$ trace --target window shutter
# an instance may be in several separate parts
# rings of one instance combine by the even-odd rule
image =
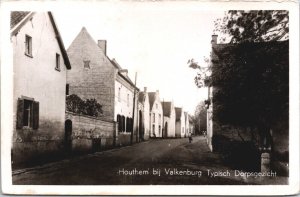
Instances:
[[[17,112],[16,123],[16,127],[17,129],[21,129],[23,126],[23,122],[24,106],[24,100],[19,98],[18,97],[17,108]]]
[[[33,101],[33,108],[32,112],[33,110],[32,117],[32,128],[34,129],[38,129],[39,125],[39,102]]]

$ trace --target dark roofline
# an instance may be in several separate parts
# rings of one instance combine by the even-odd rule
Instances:
[[[133,85],[133,82],[127,78],[118,71],[118,75],[120,76],[131,85],[138,91],[139,91],[139,88],[136,87],[134,83]]]
[[[15,35],[24,24],[35,14],[35,12],[31,12],[27,14],[19,23],[15,25],[12,29],[14,29],[11,33],[11,35]]]
[[[54,19],[52,14],[49,10],[48,14],[50,18],[50,20],[54,29],[55,35],[57,40],[59,44],[60,49],[61,49],[64,60],[64,62],[68,70],[69,69],[70,71],[71,67],[70,60],[69,60],[66,50],[64,46],[63,41],[60,34]]]

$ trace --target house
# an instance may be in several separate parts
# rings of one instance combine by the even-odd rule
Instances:
[[[103,113],[100,118],[103,120],[115,122],[115,128],[108,133],[102,134],[102,139],[105,140],[104,146],[120,146],[133,143],[138,141],[138,112],[137,114],[138,107],[137,105],[139,89],[135,85],[130,79],[128,75],[128,70],[122,68],[115,59],[111,60],[106,54],[107,44],[106,40],[98,40],[97,44],[84,27],[83,27],[68,49],[68,54],[74,69],[67,73],[67,85],[69,94],[75,94],[84,99],[96,99],[98,103],[102,105],[102,109]]]
[[[13,80],[14,84],[13,97],[13,118],[12,161],[14,163],[21,163],[34,160],[48,154],[47,158],[52,158],[50,155],[54,156],[62,153],[64,148],[64,141],[65,133],[64,129],[65,115],[66,85],[66,72],[72,68],[62,40],[53,16],[51,12],[11,12],[11,41],[13,52],[13,66],[14,76]]]
[[[155,92],[149,92],[148,94],[149,98],[150,110],[149,116],[150,114],[150,129],[151,127],[150,137],[162,137],[163,119],[163,111],[162,106],[159,95],[159,91],[158,90]]]
[[[144,91],[139,92],[138,102],[139,102],[138,112],[139,120],[139,127],[138,125],[139,131],[139,135],[141,140],[148,140],[150,136],[150,109],[149,98],[146,87],[144,87]]]
[[[175,132],[175,137],[180,137],[178,138],[184,137],[185,133],[185,118],[184,113],[182,108],[176,107],[175,108],[176,119]]]
[[[164,101],[160,103],[162,103],[163,113],[163,123],[164,121],[163,136],[161,137],[165,138],[170,137],[175,137],[175,122],[176,118],[175,109],[173,102],[166,102]]]

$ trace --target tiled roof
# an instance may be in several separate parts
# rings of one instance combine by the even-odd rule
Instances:
[[[14,27],[26,17],[30,12],[26,11],[12,11],[11,13],[10,28],[12,29]]]
[[[148,95],[149,96],[150,110],[151,110],[155,100],[156,94],[156,92],[149,92]]]
[[[170,117],[171,113],[171,109],[172,103],[170,102],[161,102],[163,110],[163,115],[169,117]]]
[[[176,121],[179,121],[181,119],[182,109],[182,108],[175,107],[176,119]]]

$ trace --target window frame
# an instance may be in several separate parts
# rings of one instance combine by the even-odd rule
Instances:
[[[25,55],[32,58],[33,57],[32,52],[32,37],[27,34],[25,34]]]
[[[61,71],[60,66],[60,54],[58,53],[56,53],[55,64],[55,70],[60,71]]]

